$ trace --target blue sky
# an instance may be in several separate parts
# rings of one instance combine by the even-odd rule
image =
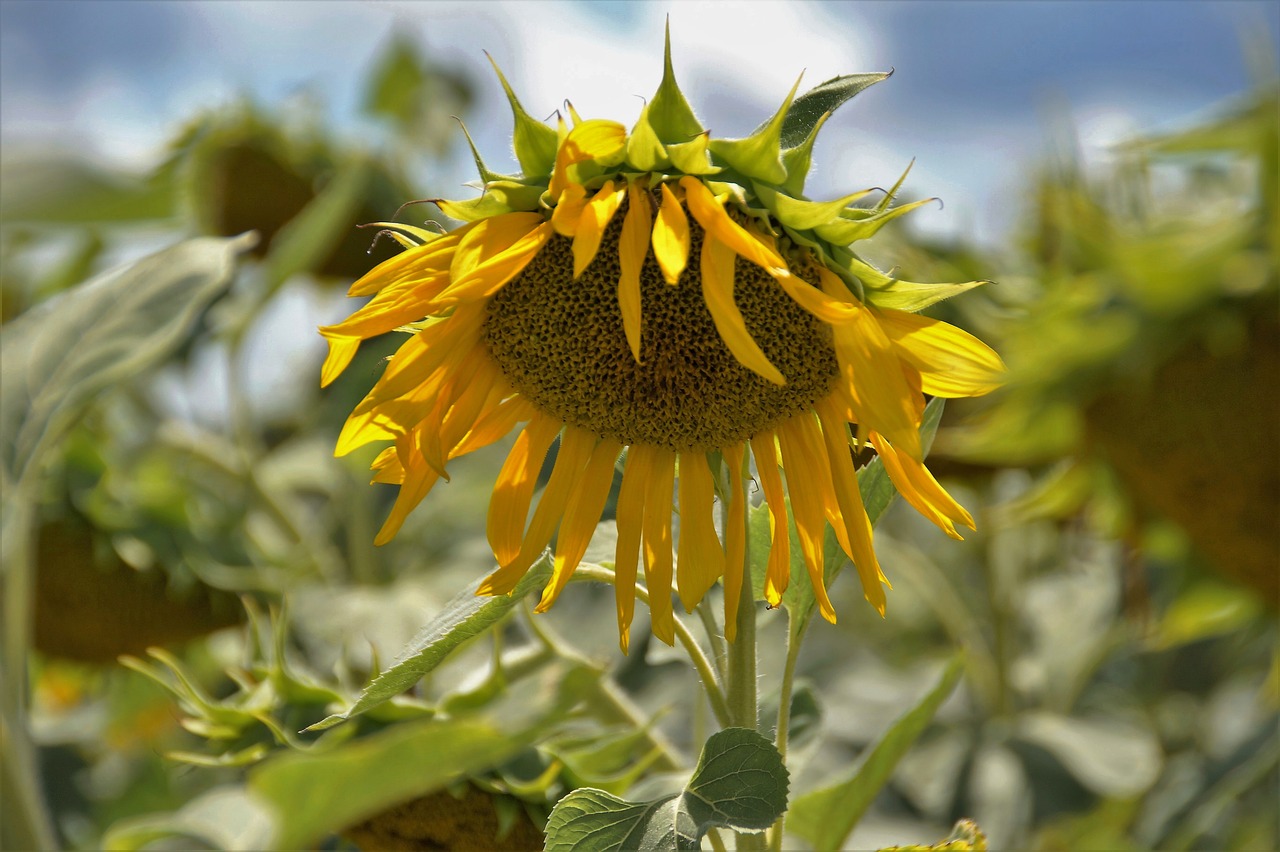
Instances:
[[[1003,202],[1042,150],[1049,114],[1066,109],[1090,156],[1104,156],[1107,145],[1135,131],[1174,128],[1249,85],[1240,36],[1245,30],[1270,32],[1272,51],[1280,40],[1280,3],[1219,0],[1168,2],[909,2],[803,3],[477,2],[93,2],[0,2],[0,143],[14,151],[32,142],[72,146],[125,163],[148,163],[184,117],[246,91],[268,105],[306,89],[324,99],[339,130],[354,140],[366,129],[354,116],[363,72],[392,32],[412,33],[436,59],[465,67],[479,84],[482,103],[467,122],[495,166],[508,150],[509,118],[482,51],[493,53],[534,115],[548,115],[569,97],[582,114],[632,120],[659,79],[663,20],[670,13],[676,72],[702,120],[718,135],[742,135],[775,109],[802,69],[810,86],[840,73],[896,68],[894,78],[862,95],[827,126],[809,192],[819,198],[891,182],[912,157],[918,158],[910,186],[917,194],[942,195],[947,208],[918,214],[918,226],[996,241],[1017,215]],[[445,190],[473,177],[462,155],[431,181]]]

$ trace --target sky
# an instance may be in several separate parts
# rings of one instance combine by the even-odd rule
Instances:
[[[1009,196],[1042,152],[1052,118],[1068,117],[1089,157],[1105,157],[1108,146],[1134,132],[1174,129],[1249,86],[1241,34],[1269,33],[1272,52],[1280,41],[1280,3],[1239,0],[1107,2],[784,2],[427,2],[149,2],[0,0],[0,153],[36,144],[78,148],[95,157],[134,166],[152,163],[179,123],[194,113],[246,93],[270,107],[304,90],[321,98],[341,136],[358,140],[368,129],[357,116],[362,81],[380,46],[394,34],[410,34],[434,60],[464,68],[477,83],[481,100],[467,123],[493,167],[509,155],[510,118],[483,51],[500,63],[531,114],[549,117],[568,97],[582,115],[632,122],[660,79],[663,21],[670,14],[674,63],[681,84],[703,122],[717,136],[743,135],[775,110],[802,71],[806,87],[843,73],[895,69],[894,77],[859,96],[829,123],[817,150],[809,194],[822,199],[893,181],[913,157],[917,162],[907,189],[944,198],[946,207],[916,214],[918,228],[994,243],[1007,233],[1019,214]],[[432,183],[453,187],[473,178],[467,157],[458,155]]]

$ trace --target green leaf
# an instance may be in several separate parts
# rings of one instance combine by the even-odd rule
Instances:
[[[953,690],[963,671],[962,659],[956,658],[949,663],[938,682],[921,702],[898,719],[867,753],[851,773],[831,785],[798,797],[791,807],[786,823],[786,829],[808,840],[818,849],[839,849],[843,847],[856,824],[888,781],[897,764],[928,726],[937,710]]]
[[[178,214],[173,168],[161,168],[145,178],[110,172],[83,160],[53,155],[30,157],[15,157],[0,169],[0,183],[5,187],[0,199],[0,221],[48,225],[81,225],[167,219]]]
[[[367,712],[411,688],[438,666],[457,648],[491,628],[509,613],[519,601],[547,582],[551,572],[551,562],[545,556],[535,564],[509,595],[492,597],[475,595],[483,579],[478,579],[452,599],[441,613],[428,623],[402,652],[393,664],[367,685],[357,701],[343,713],[332,715],[309,727],[308,731],[323,730]]]
[[[840,76],[824,82],[795,99],[786,113],[781,126],[781,143],[784,148],[792,148],[802,145],[828,113],[832,113],[847,101],[871,86],[888,78],[893,71]]]
[[[5,474],[18,480],[80,415],[84,407],[98,393],[163,361],[184,339],[204,308],[225,289],[234,269],[235,257],[253,244],[252,235],[235,238],[201,238],[190,240],[99,276],[35,307],[6,326],[0,349],[0,457]]]
[[[781,159],[782,142],[781,135],[786,113],[791,106],[800,81],[798,80],[773,118],[755,130],[750,136],[739,139],[712,139],[709,144],[711,152],[725,163],[742,174],[769,184],[780,185],[787,179],[787,171]]]
[[[362,107],[370,115],[387,117],[403,125],[411,125],[418,117],[421,102],[428,83],[428,71],[415,42],[403,36],[397,36],[380,54],[375,69],[371,72]]]
[[[780,755],[769,741],[756,732],[742,728],[728,728],[711,736],[704,747],[697,767],[682,794],[652,801],[631,803],[590,787],[577,790],[562,799],[552,812],[546,828],[546,852],[578,852],[633,849],[647,850],[698,849],[705,832],[716,826],[754,832],[769,827],[786,809],[789,777]]]
[[[268,292],[272,292],[293,275],[316,268],[333,252],[334,246],[342,240],[355,221],[355,217],[366,192],[371,176],[369,165],[362,158],[342,166],[317,195],[276,233],[271,242],[270,252],[266,260]]]

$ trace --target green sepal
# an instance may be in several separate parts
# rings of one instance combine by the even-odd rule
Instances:
[[[869,194],[872,190],[864,190],[827,202],[816,202],[799,199],[771,187],[758,183],[753,183],[753,189],[756,196],[783,225],[798,230],[813,230],[833,223],[839,225],[841,212],[851,203]],[[820,229],[819,234],[825,237]]]
[[[809,138],[815,135],[817,129],[827,116],[857,94],[892,75],[893,71],[840,76],[827,81],[806,92],[791,103],[781,129],[781,145],[786,148],[801,146]]]
[[[711,152],[737,171],[746,176],[769,184],[780,185],[787,179],[787,172],[781,158],[781,134],[786,115],[791,106],[800,82],[798,78],[790,93],[772,119],[745,138],[711,140],[710,145]]]
[[[841,218],[816,227],[815,231],[819,236],[835,245],[848,245],[856,241],[869,238],[888,222],[936,199],[928,198],[886,210],[877,207],[877,212],[855,218]],[[870,211],[858,211],[865,214]]]
[[[487,184],[482,195],[474,199],[457,201],[441,199],[434,202],[445,215],[466,222],[471,222],[514,211],[532,211],[538,209],[539,199],[546,188],[540,185],[531,186],[517,181],[501,180]]]
[[[860,296],[864,302],[878,307],[912,312],[916,312],[944,300],[990,282],[985,280],[956,283],[921,283],[904,281],[893,277],[875,268],[847,249],[838,249],[833,252],[837,265],[835,270],[846,269],[862,283],[864,293]]]
[[[650,106],[646,104],[628,138],[625,150],[626,162],[635,169],[642,172],[661,171],[670,168],[671,162],[666,150],[649,121]]]
[[[722,170],[711,163],[709,156],[710,134],[704,131],[686,142],[666,145],[666,152],[673,166],[684,174],[697,176],[717,174]]]
[[[793,196],[798,196],[802,193],[807,175],[811,167],[812,151],[818,134],[833,112],[829,111],[818,118],[807,138],[800,144],[783,150],[781,157],[787,176],[781,188],[785,192]]]
[[[524,109],[496,62],[486,53],[504,90],[514,117],[513,148],[526,178],[549,176],[553,169],[559,140],[556,130],[530,116]]]
[[[881,211],[887,209],[897,195],[913,167],[916,159],[912,158],[902,174],[880,202],[876,206],[876,211]]]
[[[657,91],[647,107],[649,124],[659,140],[666,145],[684,143],[705,131],[676,83],[671,58],[669,19],[666,28],[663,77]]]
[[[497,173],[488,168],[463,121],[459,117],[458,122],[466,139],[482,183],[487,184],[494,181],[516,181],[516,176]]]

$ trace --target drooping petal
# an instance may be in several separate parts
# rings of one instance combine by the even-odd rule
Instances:
[[[827,460],[816,435],[816,424],[810,414],[802,413],[775,426],[782,457],[800,546],[815,599],[824,618],[835,624],[836,614],[825,589],[825,560],[823,542],[827,516],[837,513]]]
[[[861,440],[868,431],[878,431],[889,437],[895,444],[914,458],[921,459],[922,453],[918,432],[922,398],[908,377],[905,366],[871,310],[854,301],[856,306],[851,319],[833,326],[833,339],[845,388],[852,402]],[[830,296],[844,286],[834,275],[827,273],[820,277]]]
[[[546,548],[564,516],[570,496],[578,486],[597,439],[594,435],[576,427],[566,426],[562,434],[561,443],[551,475],[535,509],[517,556],[508,564],[500,563],[500,568],[487,577],[476,594],[505,594],[511,591]]]
[[[407,452],[399,450],[397,454],[403,467],[403,478],[396,500],[388,517],[376,536],[374,542],[376,546],[382,546],[392,540],[402,526],[408,515],[424,498],[438,480],[438,474],[430,468],[415,447]],[[401,439],[406,442],[414,442],[415,434]]]
[[[453,254],[464,236],[479,223],[473,223],[464,226],[427,244],[406,250],[382,262],[353,283],[348,290],[348,296],[359,297],[371,295],[396,282],[404,275],[414,275],[429,274],[436,271],[447,271],[451,265]],[[395,227],[405,227],[389,223],[375,223]]]
[[[686,452],[679,455],[679,485],[680,527],[676,584],[680,600],[688,613],[692,610],[725,571],[725,554],[714,530],[714,485],[711,472],[704,454],[697,452]]]
[[[831,475],[849,548],[846,553],[854,564],[863,587],[865,597],[883,617],[886,607],[886,599],[882,585],[884,578],[874,550],[872,528],[863,503],[855,469],[850,451],[848,423],[838,411],[838,404],[828,398],[818,402],[816,406],[822,428],[822,434],[831,468]]]
[[[587,204],[586,189],[581,184],[571,183],[563,192],[557,205],[554,209],[550,220],[556,233],[566,237],[571,237],[576,233],[579,222]]]
[[[455,449],[450,457],[459,457],[491,444],[505,436],[519,423],[532,419],[538,411],[525,397],[515,396],[503,400],[496,406],[481,414],[463,440]]]
[[[545,612],[551,607],[583,558],[603,511],[613,479],[614,464],[622,447],[618,442],[605,438],[594,449],[586,466],[581,480],[569,498],[558,536],[552,576],[534,612]]]
[[[663,181],[661,185],[662,201],[653,227],[652,244],[656,260],[668,284],[675,285],[686,267],[690,249],[690,231],[687,216],[681,204],[667,183]]]
[[[655,448],[645,503],[644,520],[644,546],[646,585],[648,592],[653,634],[668,645],[674,645],[674,616],[671,591],[673,572],[672,536],[671,527],[675,453],[664,448]]]
[[[524,535],[525,524],[537,478],[552,442],[560,430],[561,424],[552,418],[539,415],[530,421],[517,438],[496,480],[489,504],[487,518],[487,533],[489,544],[499,564],[508,564],[518,555]]]
[[[770,249],[754,238],[740,225],[731,218],[717,199],[705,185],[695,177],[686,175],[678,182],[685,190],[689,211],[710,237],[714,238],[728,246],[737,254],[772,273],[786,273],[788,268],[786,262],[777,252]]]
[[[772,606],[778,606],[789,583],[790,575],[790,556],[787,507],[775,450],[775,435],[771,432],[763,432],[751,438],[750,442],[766,503],[770,515],[771,543],[766,572],[765,595],[767,602]]]
[[[638,561],[649,480],[651,476],[655,448],[648,445],[636,445],[629,449],[618,499],[616,515],[618,536],[615,553],[615,593],[621,650],[626,654],[629,646],[629,628],[633,618]]]
[[[626,187],[615,188],[615,182],[609,179],[586,205],[580,217],[573,243],[574,267],[574,279],[578,278],[595,257],[605,230],[622,202],[626,192]]]
[[[732,643],[736,639],[737,616],[744,579],[746,546],[745,530],[747,499],[743,489],[744,444],[739,443],[725,450],[724,458],[730,472],[730,490],[725,533],[725,564],[724,579],[725,635],[728,642]]]
[[[893,309],[879,309],[881,326],[901,356],[920,372],[923,393],[947,398],[980,396],[995,390],[1004,383],[1006,368],[1000,357],[984,343],[969,333],[942,321]]]
[[[628,210],[624,218],[619,248],[620,276],[617,287],[617,295],[621,312],[624,332],[634,359],[640,362],[641,328],[641,291],[640,272],[648,250],[652,219],[650,194],[635,181],[628,186]]]
[[[896,489],[922,515],[938,526],[950,537],[957,540],[963,539],[956,529],[954,524],[959,523],[976,530],[972,516],[947,493],[923,464],[907,455],[896,451],[885,437],[872,432],[871,439]]]
[[[701,252],[701,277],[703,297],[720,337],[739,363],[776,385],[785,385],[785,379],[779,370],[773,365],[748,331],[743,316],[734,299],[735,254],[731,248],[708,235],[703,240]]]

